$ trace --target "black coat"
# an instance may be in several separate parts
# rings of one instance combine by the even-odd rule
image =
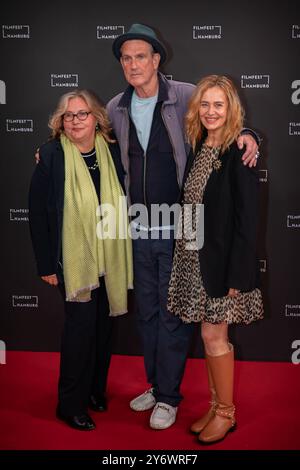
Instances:
[[[220,158],[222,164],[220,170],[213,170],[208,180],[203,197],[204,211],[204,243],[203,248],[199,250],[200,267],[204,285],[207,293],[210,297],[221,297],[227,295],[229,287],[244,291],[249,291],[259,286],[259,268],[256,256],[258,212],[259,184],[257,168],[250,168],[244,165],[241,158],[245,150],[239,150],[235,142]],[[184,178],[185,182],[193,163],[194,155],[191,151],[188,159]]]
[[[59,140],[54,139],[41,146],[39,151],[40,155],[40,162],[37,164],[31,180],[29,195],[29,220],[32,242],[37,264],[38,274],[41,276],[54,274],[61,275],[60,261],[61,257],[63,212],[64,200],[65,162],[63,150]],[[119,180],[124,190],[124,172],[121,160],[119,147],[117,143],[112,143],[109,147],[116,169]]]

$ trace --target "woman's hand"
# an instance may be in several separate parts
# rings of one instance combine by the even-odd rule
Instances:
[[[241,150],[245,144],[246,148],[246,149],[242,157],[242,158],[244,165],[249,165],[250,168],[256,166],[258,155],[258,146],[256,141],[252,135],[248,134],[244,134],[240,136],[239,136],[237,140],[237,142],[238,146]]]
[[[39,148],[37,148],[36,151],[35,156],[35,160],[36,164],[38,164],[40,160]]]
[[[53,286],[57,286],[58,285],[58,281],[57,276],[56,274],[52,274],[52,275],[45,276],[41,276],[41,279],[47,283]]]
[[[233,288],[229,288],[228,294],[226,294],[230,297],[236,297],[239,293],[240,291],[238,290]]]

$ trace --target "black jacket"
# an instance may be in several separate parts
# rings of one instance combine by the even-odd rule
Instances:
[[[227,295],[229,287],[244,291],[249,291],[259,286],[259,268],[256,253],[259,186],[258,171],[254,168],[243,165],[241,157],[245,150],[239,150],[235,142],[220,158],[222,164],[220,170],[213,170],[208,180],[203,197],[204,211],[204,243],[203,248],[199,250],[200,267],[204,285],[207,293],[210,297],[221,297]],[[192,165],[195,156],[191,151],[188,159],[184,178],[185,182]]]
[[[62,233],[64,198],[65,165],[63,150],[59,140],[54,139],[41,146],[39,151],[40,155],[40,161],[36,166],[31,181],[29,195],[29,220],[32,242],[37,264],[38,274],[41,276],[54,274],[61,275],[61,269],[59,265],[61,257]],[[119,180],[124,190],[124,172],[120,157],[119,147],[117,143],[112,143],[109,147],[116,169]]]
[[[154,111],[148,145],[146,151],[144,151],[139,141],[134,123],[131,118],[131,105],[133,90],[132,86],[128,87],[121,99],[119,105],[127,109],[129,120],[129,145],[128,149],[129,161],[130,189],[130,194],[131,204],[145,204],[151,216],[151,204],[166,204],[171,205],[177,202],[180,194],[180,189],[177,177],[176,163],[174,159],[174,152],[166,126],[163,119],[162,110],[163,103],[168,101],[168,89],[166,84],[159,75],[159,89],[157,101]]]

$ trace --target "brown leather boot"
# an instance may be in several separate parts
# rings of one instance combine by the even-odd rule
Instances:
[[[236,427],[235,414],[235,407],[233,403],[234,362],[234,353],[232,345],[229,345],[230,348],[229,352],[219,356],[207,356],[207,360],[210,368],[218,400],[214,415],[199,435],[198,438],[201,444],[211,444],[220,441],[225,438],[228,432],[234,431]]]
[[[195,434],[199,434],[204,428],[208,423],[211,418],[213,417],[215,410],[217,406],[217,400],[216,393],[208,361],[206,359],[206,367],[209,387],[211,394],[211,401],[209,402],[211,406],[210,407],[203,416],[201,416],[198,420],[194,422],[190,428],[190,431]]]

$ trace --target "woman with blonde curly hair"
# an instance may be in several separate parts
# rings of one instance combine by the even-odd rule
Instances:
[[[76,90],[63,95],[49,121],[52,137],[39,151],[40,160],[36,167],[31,181],[29,199],[29,216],[32,241],[37,263],[38,273],[42,280],[52,286],[58,286],[64,298],[65,322],[62,337],[60,373],[58,391],[57,417],[76,429],[85,431],[94,429],[96,425],[88,413],[88,407],[96,411],[106,411],[105,391],[111,354],[112,317],[127,313],[127,290],[133,287],[131,244],[130,238],[117,235],[128,228],[126,204],[122,204],[124,193],[122,188],[124,176],[118,145],[112,135],[106,112],[95,93],[87,90]],[[112,208],[115,212],[116,236],[98,236],[103,232],[99,228],[102,204]]]
[[[184,181],[182,203],[182,220],[184,225],[181,229],[182,237],[176,240],[174,260],[169,289],[168,306],[169,310],[186,322],[201,322],[201,333],[204,344],[209,387],[211,395],[211,407],[191,426],[191,431],[197,434],[201,444],[210,444],[221,440],[236,427],[235,408],[233,397],[234,373],[234,350],[228,339],[228,325],[235,323],[248,323],[262,318],[263,314],[262,296],[259,287],[259,271],[256,256],[256,247],[258,208],[258,177],[257,170],[244,165],[241,158],[243,151],[238,148],[236,141],[242,129],[244,113],[237,90],[231,80],[225,76],[211,75],[202,79],[198,84],[190,101],[186,119],[186,133],[192,148],[187,164]],[[191,245],[193,231],[199,222],[194,215],[198,204],[204,204],[204,245],[198,250],[198,244]],[[186,214],[186,209],[190,205],[193,210]]]

